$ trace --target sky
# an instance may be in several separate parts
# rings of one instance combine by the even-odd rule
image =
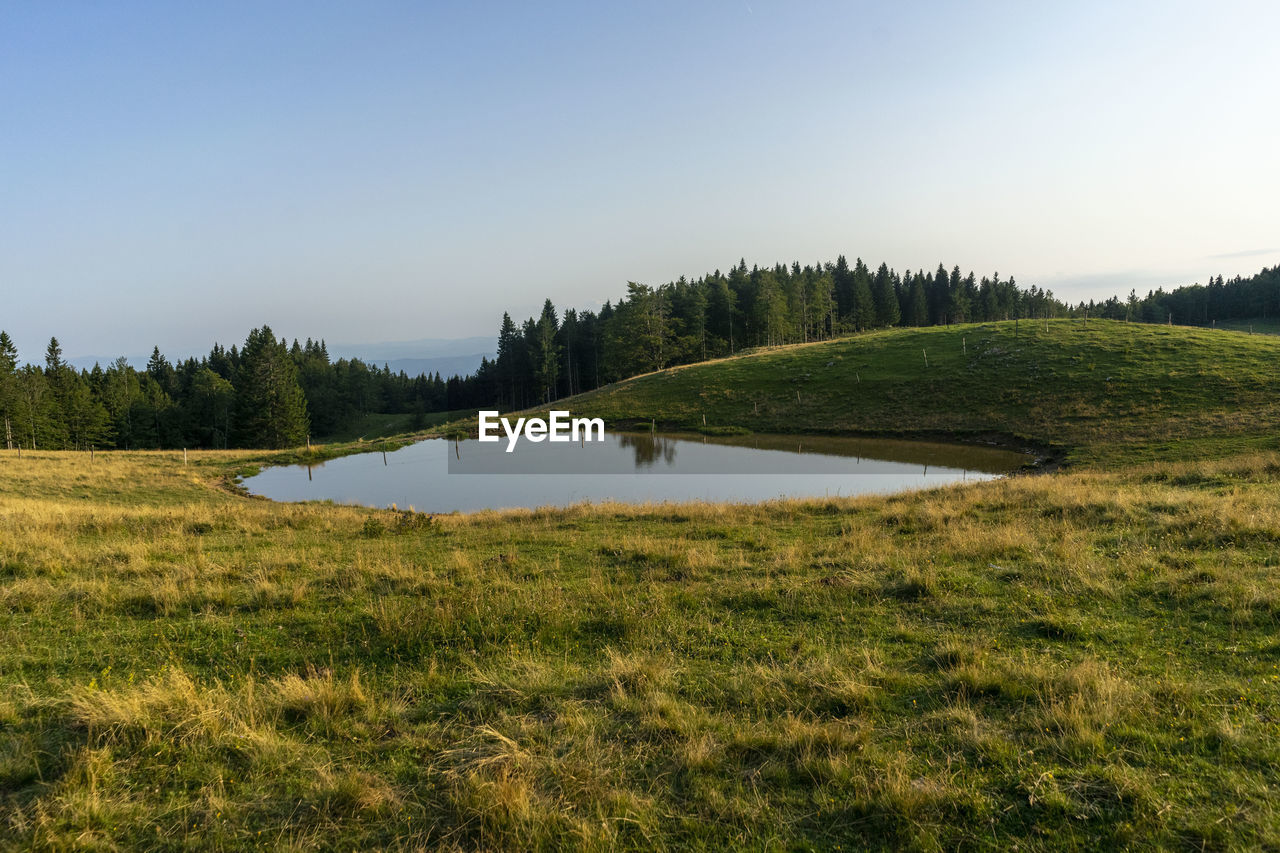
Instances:
[[[690,2],[528,3],[334,2],[104,3],[69,1],[0,5],[0,324],[33,361],[56,334],[68,356],[204,352],[267,322],[279,336],[360,342],[495,335],[503,310],[522,320],[549,298],[559,307],[595,308],[634,281],[656,284],[733,265],[860,258],[904,270],[944,264],[1042,286],[1070,302],[1253,272],[1280,262],[1280,111],[1275,109],[1280,5],[1274,2]]]

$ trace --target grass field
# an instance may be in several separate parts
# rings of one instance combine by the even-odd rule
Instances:
[[[1240,320],[1224,320],[1216,323],[1216,328],[1221,329],[1240,331],[1256,334],[1280,335],[1280,320],[1273,318],[1265,318],[1259,317]]]
[[[467,412],[433,412],[420,415],[393,413],[374,413],[363,416],[347,427],[321,439],[327,442],[353,442],[359,440],[371,440],[393,437],[441,425],[451,419],[464,416]]]
[[[663,422],[786,426],[785,393],[801,392],[796,428],[991,433],[1069,448],[1074,464],[1059,472],[896,496],[759,505],[603,506],[436,517],[322,504],[276,505],[218,488],[229,472],[261,461],[254,453],[103,453],[0,454],[0,848],[115,849],[619,849],[1277,849],[1280,838],[1280,454],[1271,451],[1273,343],[1260,336],[1091,324],[1089,333],[1063,325],[1004,344],[1002,328],[889,333],[721,362],[605,389],[590,403],[620,416],[632,402]],[[906,361],[917,348],[929,353],[930,374]],[[996,364],[969,366],[964,346]],[[950,414],[929,418],[928,395]]]

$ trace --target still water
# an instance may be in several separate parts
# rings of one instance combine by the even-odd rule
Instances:
[[[411,507],[426,513],[520,507],[563,506],[583,502],[622,501],[631,503],[698,500],[753,502],[783,497],[823,497],[892,492],[994,478],[1010,472],[1030,459],[1026,454],[994,448],[860,438],[764,435],[726,437],[609,433],[601,443],[519,443],[513,453],[505,453],[506,443],[430,439],[384,454],[372,451],[317,464],[270,468],[244,482],[251,493],[282,501],[326,500],[380,507]]]

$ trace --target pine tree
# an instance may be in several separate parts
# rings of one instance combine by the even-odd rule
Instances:
[[[893,276],[886,264],[882,263],[876,273],[873,285],[873,295],[876,311],[876,325],[882,327],[888,327],[897,325],[900,319],[900,312],[897,295],[894,286]]]
[[[307,437],[309,426],[306,401],[298,381],[297,367],[284,340],[276,340],[271,329],[266,325],[250,333],[239,356],[240,364],[236,386],[235,426],[238,446],[280,448],[301,444]]]
[[[496,367],[500,386],[499,398],[503,407],[511,409],[517,406],[517,398],[516,385],[518,373],[518,331],[508,312],[504,312],[498,338]]]
[[[871,279],[869,270],[863,261],[859,258],[856,262],[852,275],[853,281],[852,308],[851,318],[855,331],[863,331],[871,328],[876,325],[876,307],[871,288]]]
[[[559,331],[559,339],[563,357],[562,386],[566,395],[571,396],[576,393],[576,376],[577,364],[576,357],[579,328],[579,320],[577,311],[573,309],[566,309]]]
[[[547,299],[535,328],[534,347],[534,372],[538,387],[540,400],[545,403],[550,402],[555,397],[560,365],[560,348],[556,340],[558,325],[556,313],[551,301]]]
[[[48,345],[46,351],[45,359],[46,363],[46,375],[51,376],[66,367],[66,363],[62,356],[62,350],[57,337],[51,337]]]
[[[944,315],[944,323],[964,323],[968,317],[969,304],[960,270],[958,265],[953,267],[947,281],[947,300]]]
[[[854,278],[844,255],[839,255],[835,264],[831,269],[831,274],[836,305],[837,319],[841,325],[849,325],[854,311]]]
[[[48,393],[42,395],[40,417],[43,422],[40,439],[41,446],[48,448],[65,448],[69,446],[70,436],[68,430],[67,404],[70,391],[70,382],[73,374],[62,356],[62,349],[56,337],[52,337],[46,349],[44,375],[46,380],[45,387]]]
[[[913,279],[910,294],[910,310],[907,320],[909,325],[919,327],[926,325],[929,319],[928,306],[924,283],[926,277],[921,273],[917,273]]]
[[[167,394],[172,394],[175,389],[175,372],[173,367],[166,357],[160,353],[158,346],[154,346],[146,370],[147,374],[156,382],[159,388]]]
[[[759,343],[769,346],[784,344],[787,339],[787,302],[776,273],[771,270],[766,270],[753,277],[757,280],[755,307],[755,324],[761,335]]]
[[[17,373],[18,411],[21,421],[22,440],[32,449],[57,445],[59,436],[54,425],[58,412],[45,372],[36,366],[28,364]]]
[[[227,447],[235,398],[235,391],[232,384],[212,370],[206,367],[199,370],[193,380],[189,405],[194,434],[198,437],[198,444],[212,448]]]
[[[3,430],[3,438],[7,449],[13,449],[15,445],[15,429],[17,417],[17,408],[19,399],[17,369],[17,352],[16,347],[7,332],[0,330],[0,426]]]

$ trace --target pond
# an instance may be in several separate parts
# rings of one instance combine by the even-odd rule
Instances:
[[[783,497],[827,497],[894,492],[999,477],[1032,460],[1027,454],[992,447],[843,437],[760,435],[724,437],[643,433],[609,433],[602,442],[520,444],[509,454],[504,443],[428,439],[388,453],[363,453],[315,464],[268,468],[243,483],[251,493],[280,501],[323,500],[380,507],[396,506],[431,513],[524,507],[563,506],[584,502],[622,501],[627,503],[693,501],[755,502]]]

